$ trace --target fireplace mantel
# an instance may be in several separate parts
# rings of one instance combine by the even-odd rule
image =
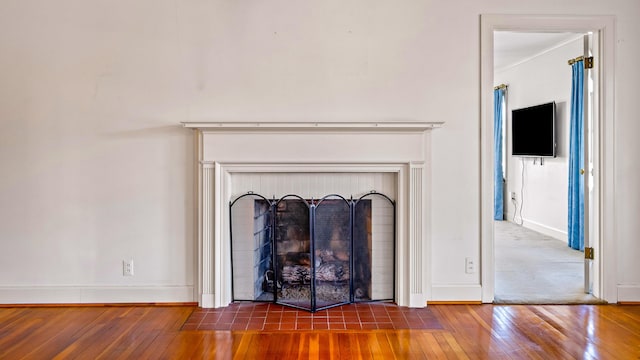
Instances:
[[[430,185],[430,131],[442,126],[443,122],[405,121],[344,122],[213,122],[182,122],[183,127],[194,129],[197,138],[196,157],[198,213],[197,221],[198,239],[198,297],[200,306],[208,308],[226,306],[232,301],[231,290],[229,219],[228,205],[235,192],[251,190],[234,188],[232,181],[237,174],[334,174],[339,173],[344,175],[368,173],[389,174],[395,177],[397,186],[396,193],[396,301],[400,306],[424,307],[431,291],[429,259],[430,255],[429,223],[430,219],[429,195]]]
[[[208,122],[182,122],[183,127],[199,129],[203,131],[223,131],[227,130],[242,131],[324,131],[330,130],[335,131],[380,131],[385,132],[392,131],[419,132],[441,127],[444,122],[404,121],[368,122],[221,122],[212,121]]]

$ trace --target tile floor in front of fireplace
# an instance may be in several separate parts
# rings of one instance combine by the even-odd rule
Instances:
[[[313,313],[272,303],[263,303],[242,302],[230,304],[228,307],[212,309],[199,308],[194,311],[183,325],[181,330],[231,330],[238,331],[251,330],[274,331],[301,330],[361,330],[384,329],[442,329],[441,325],[434,314],[427,308],[415,308],[401,307],[391,303],[361,303],[344,305]]]

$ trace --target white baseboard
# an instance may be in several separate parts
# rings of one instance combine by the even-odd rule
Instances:
[[[568,242],[568,236],[567,232],[530,220],[524,219],[523,226],[527,228],[564,242]]]
[[[564,242],[568,242],[568,235],[566,230],[562,230],[551,227],[531,220],[525,219],[516,218],[516,222],[513,221],[513,214],[506,214],[506,220],[510,222],[518,224],[518,222],[522,222],[522,226],[531,230],[535,231],[553,238]]]
[[[482,301],[482,289],[480,285],[470,285],[448,284],[441,284],[437,285],[432,285],[431,298],[427,301]]]
[[[172,302],[194,302],[194,286],[189,286],[0,286],[0,304],[57,304],[112,303],[149,303]]]
[[[618,295],[617,302],[640,302],[640,285],[618,285],[617,290],[618,288]]]

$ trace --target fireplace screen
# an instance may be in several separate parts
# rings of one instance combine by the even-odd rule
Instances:
[[[302,309],[314,311],[348,303],[367,301],[393,300],[395,291],[395,204],[386,196],[375,191],[356,199],[347,199],[339,195],[330,195],[318,200],[310,200],[294,195],[270,200],[258,194],[246,193],[230,203],[233,287],[233,300],[267,301]]]

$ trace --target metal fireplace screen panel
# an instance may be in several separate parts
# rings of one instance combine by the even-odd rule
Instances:
[[[230,219],[232,266],[232,291],[234,300],[265,301],[273,301],[273,289],[269,287],[268,279],[273,279],[272,226],[272,214],[270,201],[258,195],[249,194],[236,200],[230,208]]]
[[[319,309],[344,304],[351,302],[351,277],[352,231],[351,206],[347,200],[332,197],[321,200],[315,207],[313,211],[313,241],[314,267],[313,271],[314,279],[314,295],[313,302],[314,308]]]
[[[395,207],[393,202],[385,196],[380,194],[369,194],[355,202],[354,207],[353,245],[354,249],[353,254],[354,271],[353,275],[354,293],[354,301],[370,301],[393,300],[395,296],[395,232]]]
[[[292,196],[281,199],[274,205],[275,215],[274,237],[275,255],[275,277],[277,281],[276,289],[276,303],[313,311],[312,300],[312,267],[311,244],[310,207],[306,200]]]

